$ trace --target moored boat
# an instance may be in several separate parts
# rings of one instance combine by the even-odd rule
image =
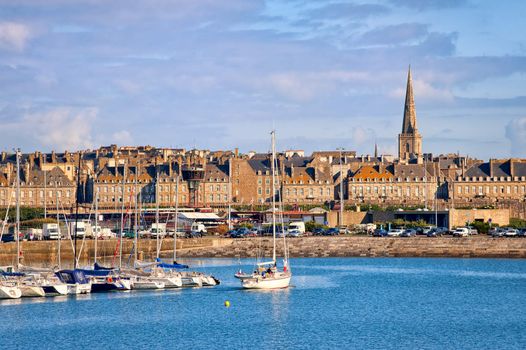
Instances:
[[[56,272],[56,276],[64,283],[67,285],[67,294],[86,294],[91,292],[91,282],[86,276],[82,270],[78,269],[72,270],[61,270]]]

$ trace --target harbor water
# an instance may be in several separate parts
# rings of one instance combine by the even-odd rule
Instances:
[[[188,348],[243,349],[333,349],[350,348],[399,349],[524,349],[526,345],[526,261],[490,259],[346,258],[299,258],[291,260],[293,276],[292,287],[286,290],[266,291],[242,290],[233,275],[240,268],[249,271],[253,266],[254,260],[220,259],[184,260],[198,270],[212,274],[222,281],[221,285],[212,288],[119,292],[63,297],[8,300],[0,301],[0,349],[94,348],[131,349],[139,348],[160,349]]]

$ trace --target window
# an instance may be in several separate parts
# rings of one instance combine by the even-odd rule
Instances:
[[[261,185],[262,183],[262,179],[260,178],[258,178],[258,184]]]
[[[212,202],[213,200],[213,196],[211,193],[209,196],[209,201]]]
[[[258,187],[258,195],[261,195],[262,193],[262,188],[260,187]]]
[[[269,195],[270,193],[270,189],[268,188],[266,188],[266,194]]]
[[[213,185],[209,185],[209,191],[212,192],[213,190]]]

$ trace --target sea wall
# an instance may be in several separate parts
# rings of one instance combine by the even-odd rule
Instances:
[[[436,238],[421,237],[401,238],[350,236],[339,236],[335,237],[310,237],[287,239],[289,252],[292,257],[452,257],[511,258],[526,258],[526,238],[493,238],[485,236],[478,236],[463,238],[444,237]],[[208,237],[200,239],[181,239],[177,241],[177,257],[233,257],[237,258],[254,257],[262,250],[266,256],[271,256],[272,238],[229,239]],[[50,266],[58,266],[58,242],[46,241],[21,242],[23,265]],[[101,263],[112,265],[119,264],[119,249],[117,240],[98,241],[98,259]],[[94,249],[94,241],[77,242],[77,248],[81,264],[93,263]],[[0,247],[0,265],[13,265],[16,257],[16,243],[2,243]],[[156,240],[140,240],[138,254],[140,259],[151,260],[156,256]],[[66,241],[61,244],[61,261],[63,266],[71,266],[73,254],[72,244]],[[173,239],[165,239],[161,245],[161,257],[171,258],[173,253]],[[133,253],[133,241],[123,241],[123,263],[130,261]],[[282,256],[283,240],[279,239],[277,253]]]
[[[438,238],[419,237],[405,238],[387,238],[340,236],[336,237],[308,237],[291,239],[287,240],[290,256],[295,257],[474,257],[497,258],[526,258],[526,239],[518,238],[512,239],[484,237],[483,236],[463,238],[444,237]],[[181,254],[187,257],[256,257],[258,250],[263,250],[266,256],[271,255],[272,244],[271,239],[266,238],[262,239],[223,239],[221,244],[200,248],[190,249]],[[278,249],[278,255],[282,254],[281,240]]]

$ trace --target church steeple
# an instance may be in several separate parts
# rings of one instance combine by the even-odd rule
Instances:
[[[412,81],[411,71],[411,67],[409,66],[407,81],[406,93],[403,122],[402,133],[410,134],[415,132],[417,130],[416,119],[416,113],[414,101]]]
[[[399,157],[400,161],[405,162],[416,159],[417,161],[421,160],[422,155],[422,137],[419,133],[417,127],[416,112],[414,100],[411,71],[411,67],[409,66],[407,81],[406,93],[402,131],[399,135],[398,139],[399,143]]]

